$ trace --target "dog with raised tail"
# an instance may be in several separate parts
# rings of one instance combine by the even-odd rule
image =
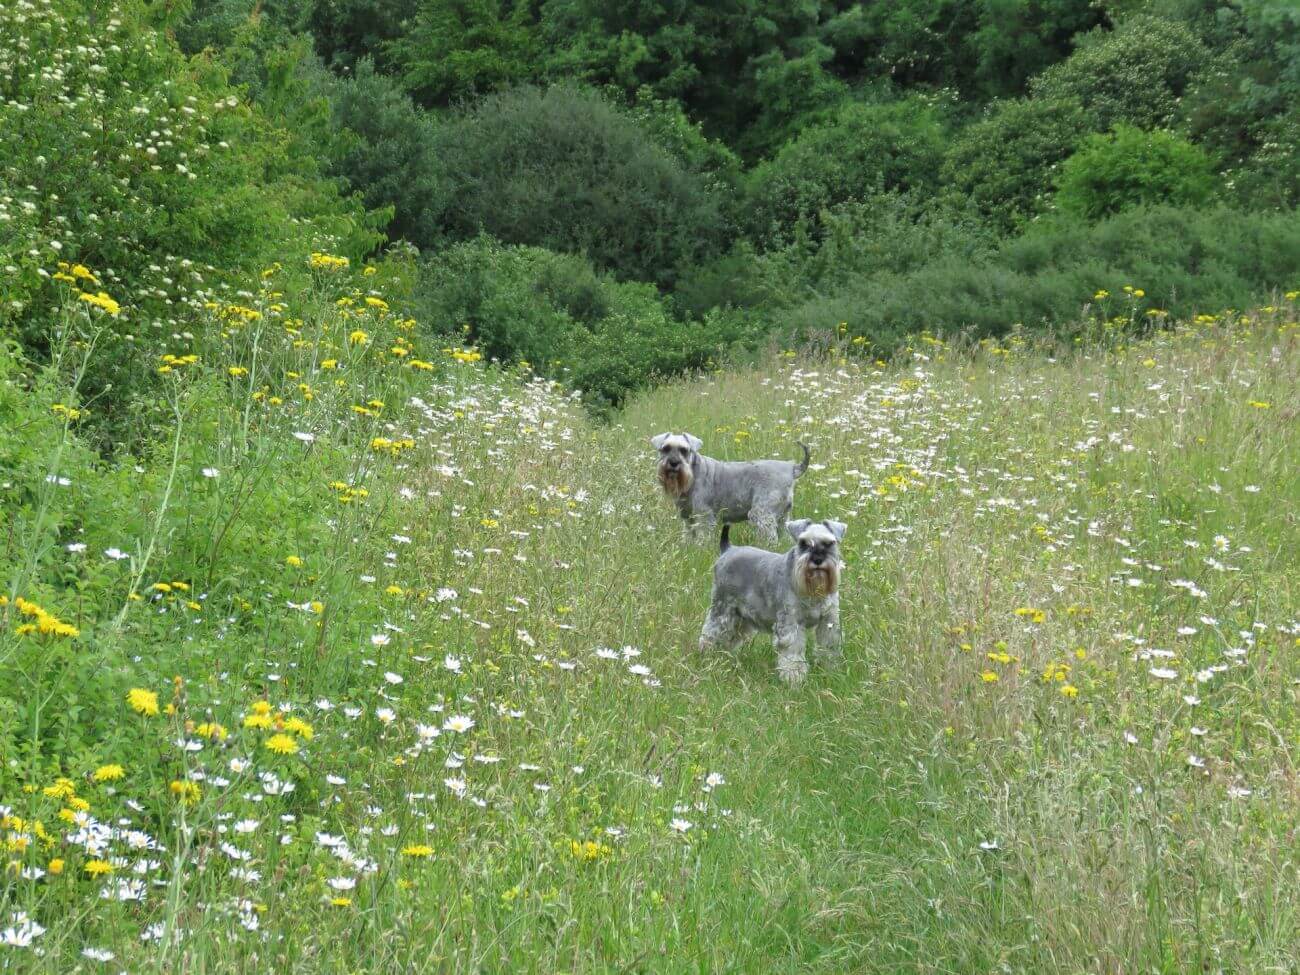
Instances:
[[[795,483],[809,468],[810,452],[806,445],[799,443],[804,455],[801,462],[766,460],[739,462],[721,461],[699,453],[703,442],[692,434],[664,432],[649,439],[658,454],[657,476],[663,491],[675,504],[682,520],[699,535],[711,535],[718,522],[728,525],[748,520],[762,539],[774,543],[778,537],[777,527],[792,511]]]
[[[758,631],[771,632],[777,656],[778,675],[793,687],[803,681],[808,669],[805,652],[807,630],[813,631],[817,661],[834,666],[842,657],[842,637],[839,620],[839,587],[843,563],[839,547],[848,526],[840,522],[802,519],[785,523],[795,546],[783,553],[730,544],[730,524],[722,528],[719,556],[715,562],[711,601],[699,642],[700,651],[733,648]]]

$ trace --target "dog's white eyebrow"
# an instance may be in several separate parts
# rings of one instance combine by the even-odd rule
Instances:
[[[822,525],[812,525],[799,536],[801,541],[834,543],[835,539],[834,535]]]

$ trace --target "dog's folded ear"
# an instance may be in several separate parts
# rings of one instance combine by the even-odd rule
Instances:
[[[649,438],[649,441],[656,450],[660,449],[666,441],[671,435],[668,431]]]
[[[787,532],[793,540],[798,541],[799,537],[807,528],[811,523],[811,519],[801,519],[797,520],[788,521],[785,526]]]
[[[683,433],[686,439],[693,451],[698,451],[702,445],[702,441],[700,439],[689,433]]]
[[[826,520],[823,523],[834,536],[837,542],[842,541],[848,526],[844,523],[836,521]]]

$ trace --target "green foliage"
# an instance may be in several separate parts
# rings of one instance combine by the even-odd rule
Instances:
[[[1121,123],[1111,134],[1089,136],[1079,150],[1062,164],[1056,201],[1062,212],[1093,220],[1136,207],[1161,204],[1195,207],[1206,203],[1215,192],[1216,180],[1211,160],[1203,150],[1172,133],[1163,131],[1147,132]]]
[[[658,146],[636,120],[593,92],[561,87],[544,90],[529,87],[486,98],[465,113],[445,122],[438,130],[437,153],[445,178],[439,219],[450,239],[465,239],[484,231],[504,242],[585,254],[600,268],[627,277],[669,285],[680,267],[717,248],[725,230],[722,195],[714,177],[687,168],[678,156]]]
[[[1095,130],[1106,130],[1121,122],[1147,128],[1170,125],[1179,113],[1179,101],[1194,75],[1206,64],[1210,54],[1196,35],[1183,24],[1151,16],[1137,15],[1125,18],[1111,32],[1099,29],[1083,36],[1076,51],[1066,60],[1049,68],[1032,81],[1030,87],[1036,98],[1077,100],[1083,106]]]
[[[487,237],[443,250],[425,268],[422,285],[424,317],[458,330],[488,356],[508,362],[524,361],[545,375],[561,378],[583,392],[587,403],[597,409],[619,404],[629,392],[654,378],[701,367],[739,334],[724,328],[701,328],[671,317],[653,286],[621,282],[599,273],[581,257],[558,254],[534,247],[505,247]]]
[[[60,0],[30,16],[14,6],[0,7],[0,33],[16,41],[0,52],[0,264],[11,268],[0,279],[0,325],[19,338],[30,356],[49,355],[53,309],[62,303],[65,285],[48,280],[60,261],[84,265],[96,276],[68,286],[95,294],[102,290],[122,307],[118,315],[96,312],[85,334],[102,332],[100,354],[86,380],[86,394],[102,396],[96,416],[127,428],[149,413],[152,370],[141,359],[155,359],[168,337],[191,329],[194,310],[226,284],[240,281],[291,250],[334,248],[359,257],[379,240],[360,204],[345,199],[283,131],[228,87],[220,70],[186,62],[170,44],[126,7],[101,24],[89,19],[80,1]]]
[[[757,70],[755,60],[779,51],[799,56],[810,51],[819,14],[818,5],[807,0],[792,4],[781,0],[723,0],[713,3],[697,3],[686,0],[548,0],[542,5],[541,29],[551,52],[548,63],[550,75],[576,78],[597,85],[612,85],[630,95],[648,87],[658,98],[679,98],[708,129],[735,143],[762,106],[750,84],[737,85],[737,78],[752,78]]]
[[[977,0],[979,27],[968,40],[969,56],[975,63],[973,71],[978,89],[991,94],[1002,95],[1022,92],[1031,78],[1069,53],[1077,36],[1097,26],[1101,18],[1101,5],[1068,0]]]
[[[834,108],[848,97],[849,87],[824,67],[830,51],[819,46],[816,50],[797,57],[789,57],[779,51],[773,51],[753,59],[750,64],[753,81],[745,87],[751,89],[754,105],[753,118],[743,129],[737,141],[740,151],[749,158],[757,158],[771,154],[792,140],[803,127],[826,120]]]
[[[1149,309],[1181,316],[1243,307],[1279,283],[1300,279],[1300,221],[1295,213],[1264,215],[1224,209],[1201,210],[1160,208],[1128,211],[1091,225],[1053,217],[989,252],[939,253],[925,263],[901,270],[841,275],[835,289],[817,285],[826,272],[807,287],[801,299],[789,298],[768,313],[775,324],[806,333],[828,332],[845,322],[851,334],[865,337],[876,349],[890,350],[924,328],[951,335],[964,330],[978,336],[1001,335],[1019,322],[1027,328],[1068,334],[1099,289],[1121,295],[1124,284],[1145,290],[1143,301],[1125,310],[1128,327],[1142,327]]]
[[[392,79],[376,73],[370,60],[361,60],[352,76],[329,84],[329,105],[337,137],[329,149],[329,172],[346,180],[349,187],[358,192],[368,209],[390,211],[394,216],[386,229],[390,237],[404,239],[422,247],[432,246],[441,237],[437,205],[441,195],[442,177],[436,149],[436,121],[416,107]]]
[[[513,0],[417,0],[416,12],[402,34],[389,45],[389,54],[408,90],[424,105],[445,106],[466,97],[489,92],[537,78],[538,53],[530,4]]]
[[[1010,231],[1044,210],[1049,200],[1056,166],[1070,154],[1086,131],[1083,107],[1073,100],[1040,98],[1007,100],[994,103],[986,117],[961,129],[946,152],[940,179],[946,193],[973,204],[998,227]]]
[[[330,66],[340,71],[349,71],[363,59],[372,59],[381,70],[388,71],[396,67],[387,59],[388,45],[403,37],[409,22],[416,12],[418,0],[312,0],[308,5],[307,25],[319,53]]]
[[[746,197],[746,221],[754,240],[775,240],[788,231],[799,219],[814,217],[821,210],[847,201],[861,200],[881,191],[932,191],[943,152],[944,125],[931,100],[916,98],[885,104],[846,103],[826,122],[810,127],[785,146],[769,161],[757,165],[750,174]]]

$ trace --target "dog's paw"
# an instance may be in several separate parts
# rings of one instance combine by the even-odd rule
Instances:
[[[785,659],[778,661],[777,669],[779,677],[791,688],[797,687],[802,684],[808,672],[808,663],[801,658]]]

